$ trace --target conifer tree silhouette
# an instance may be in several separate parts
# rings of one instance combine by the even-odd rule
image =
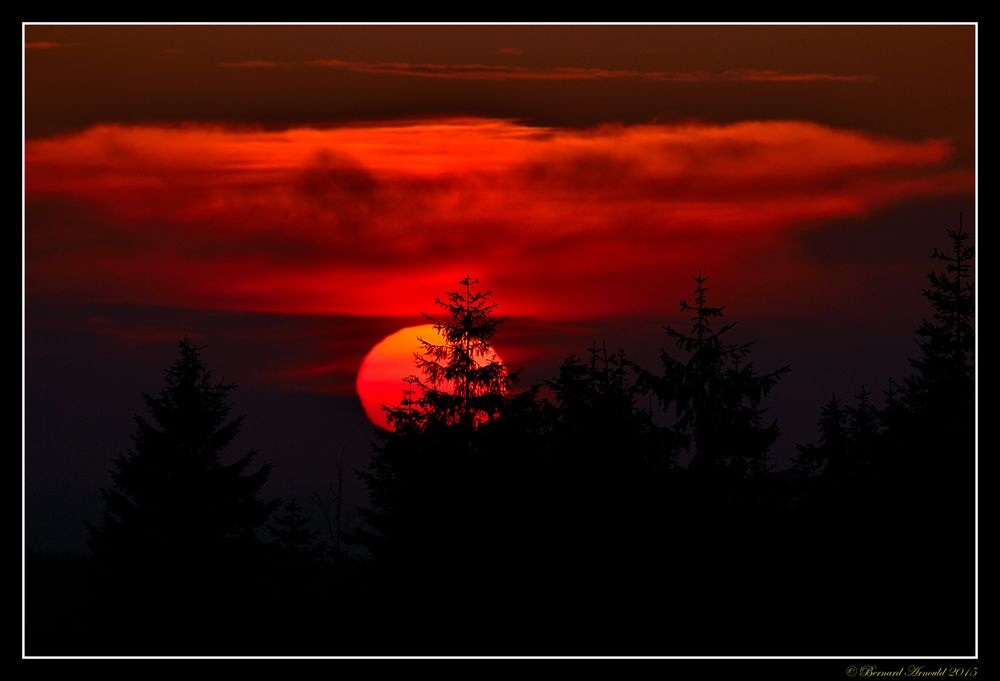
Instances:
[[[309,526],[309,517],[303,514],[300,505],[293,500],[284,505],[281,511],[267,527],[272,539],[272,544],[278,551],[310,556],[316,552],[316,541],[318,533]]]
[[[797,445],[798,454],[793,463],[793,468],[800,476],[811,478],[825,473],[829,468],[839,466],[847,448],[847,414],[840,401],[834,395],[822,408],[818,426],[820,436],[818,445]]]
[[[842,489],[847,485],[854,485],[860,480],[871,482],[876,471],[872,466],[885,463],[879,459],[885,457],[881,412],[871,402],[871,394],[863,385],[853,404],[844,407],[835,395],[822,408],[819,423],[819,445],[796,445],[799,453],[793,463],[793,469],[805,478],[822,477],[837,484]]]
[[[907,398],[910,408],[919,413],[932,414],[939,420],[953,421],[964,418],[971,424],[975,357],[974,336],[975,292],[970,270],[974,255],[974,248],[966,243],[971,234],[962,230],[961,215],[958,230],[947,230],[947,236],[951,243],[951,254],[934,251],[931,258],[944,264],[944,271],[933,271],[928,274],[930,286],[922,292],[933,307],[933,318],[924,320],[916,332],[920,356],[910,361],[916,372],[907,382]]]
[[[758,374],[752,361],[747,361],[753,343],[726,344],[722,338],[736,323],[725,323],[717,330],[712,327],[712,320],[723,316],[724,307],[708,306],[706,278],[700,271],[695,278],[694,305],[682,300],[680,304],[681,311],[690,314],[691,331],[686,333],[667,325],[665,330],[678,348],[688,355],[685,362],[662,350],[663,374],[659,376],[646,375],[647,382],[665,409],[675,409],[677,431],[686,437],[693,456],[690,465],[691,470],[726,471],[741,478],[765,472],[768,451],[779,434],[776,422],[764,425],[761,403],[788,367],[764,374]]]
[[[410,570],[414,554],[433,555],[447,564],[446,554],[456,551],[456,542],[468,541],[472,529],[462,523],[473,523],[488,503],[482,487],[487,464],[483,446],[489,446],[481,431],[503,414],[515,376],[491,348],[496,329],[508,317],[495,314],[496,304],[489,302],[492,291],[474,290],[478,280],[470,275],[458,282],[462,288],[434,301],[447,314],[437,317],[425,314],[444,340],[438,344],[421,338],[421,349],[415,356],[416,374],[403,379],[406,385],[399,405],[384,407],[392,431],[380,431],[368,469],[358,473],[368,486],[369,504],[361,513],[366,526],[355,535],[381,565],[410,566],[401,569]]]
[[[598,347],[596,341],[589,350],[590,362],[583,363],[573,354],[560,366],[558,379],[547,383],[555,392],[563,416],[576,423],[593,418],[600,415],[612,421],[619,415],[632,413],[639,390],[629,379],[627,373],[631,366],[625,356],[624,350],[609,355],[606,347]]]
[[[935,599],[963,631],[967,641],[972,641],[975,604],[975,535],[976,525],[975,294],[972,272],[974,249],[969,242],[971,234],[963,230],[961,213],[958,229],[945,231],[951,247],[946,254],[935,249],[931,257],[941,266],[928,274],[929,286],[921,292],[930,304],[934,314],[923,321],[915,333],[920,355],[910,361],[915,372],[905,382],[904,400],[906,411],[901,420],[898,407],[891,416],[893,429],[888,438],[895,450],[890,459],[897,467],[882,474],[896,483],[896,505],[905,508],[911,531],[902,537],[906,544],[948,545],[951,549],[935,561],[929,561],[914,581],[939,585]],[[914,490],[926,492],[915,497]]]
[[[239,580],[221,573],[239,566],[235,575],[246,574],[259,544],[256,533],[278,503],[261,500],[259,493],[271,470],[270,463],[247,473],[257,452],[251,451],[229,464],[222,462],[222,453],[239,431],[244,417],[229,418],[232,384],[214,382],[196,347],[186,338],[178,343],[179,358],[165,373],[165,385],[157,396],[142,394],[151,417],[136,416],[132,448],[113,460],[113,488],[101,490],[106,510],[100,527],[88,525],[90,547],[109,575],[111,584],[127,599],[135,598],[131,590],[140,588],[163,605],[180,607],[179,603],[210,594],[223,595],[227,584],[235,588]]]
[[[600,461],[605,475],[610,467],[632,466],[631,474],[638,474],[637,465],[647,471],[668,469],[675,463],[678,444],[669,431],[654,424],[651,412],[638,404],[643,388],[639,379],[642,370],[627,358],[624,350],[609,354],[605,345],[598,347],[596,341],[589,350],[590,359],[585,363],[573,354],[560,365],[558,378],[547,382],[547,386],[555,393],[556,405],[549,414],[555,436],[554,447],[568,456],[578,459],[591,456]]]
[[[414,382],[421,394],[415,401],[410,395],[406,408],[418,406],[425,416],[450,425],[457,425],[469,429],[498,415],[514,379],[507,364],[498,359],[491,345],[497,329],[509,316],[494,313],[498,305],[489,301],[493,291],[472,290],[479,280],[469,275],[458,282],[463,289],[447,292],[446,299],[436,298],[434,302],[446,312],[445,316],[437,317],[424,313],[425,317],[446,341],[440,345],[421,338],[422,349],[415,359],[419,375]]]
[[[879,455],[882,431],[879,411],[871,402],[871,394],[863,385],[855,398],[855,405],[847,407],[847,430],[850,447],[850,460],[845,463],[858,473],[865,470],[869,470]]]
[[[961,214],[958,229],[945,232],[952,246],[946,254],[935,249],[931,257],[944,266],[928,273],[929,286],[921,292],[931,305],[933,315],[923,321],[915,333],[920,355],[909,360],[915,372],[905,380],[902,402],[905,409],[895,408],[892,419],[893,429],[887,437],[893,443],[892,460],[905,463],[910,485],[932,484],[948,488],[949,512],[963,518],[972,495],[975,439],[975,294],[971,271],[975,249],[967,242],[972,235],[962,229]]]

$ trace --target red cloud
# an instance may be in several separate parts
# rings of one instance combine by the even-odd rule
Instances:
[[[694,72],[651,71],[559,66],[516,66],[500,64],[448,64],[384,62],[366,62],[332,59],[319,59],[308,62],[315,66],[364,73],[442,79],[471,80],[584,80],[633,79],[669,82],[713,82],[736,81],[759,82],[873,82],[875,78],[865,75],[812,73],[786,73],[773,70],[756,70],[748,69],[728,70],[720,73]],[[507,55],[523,54],[515,48],[501,48],[500,53]]]
[[[788,73],[770,69],[735,69],[726,71],[722,75],[721,80],[752,82],[872,82],[876,80],[873,76],[853,74],[836,74],[803,72],[797,73]]]
[[[31,41],[24,44],[25,49],[45,50],[49,50],[62,48],[79,46],[81,43],[66,43],[51,41]]]
[[[807,292],[829,288],[821,273],[803,263],[791,235],[818,222],[861,215],[918,196],[968,193],[973,188],[971,173],[948,168],[951,145],[945,140],[901,141],[795,121],[668,125],[607,126],[586,130],[539,128],[504,120],[452,119],[271,132],[217,127],[99,126],[77,134],[26,143],[26,246],[28,295],[249,310],[407,316],[429,308],[434,296],[470,270],[497,291],[506,312],[563,319],[612,314],[644,314],[670,309],[700,265],[747,300],[791,315],[811,304]]]

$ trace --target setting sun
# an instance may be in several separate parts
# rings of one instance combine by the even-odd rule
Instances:
[[[422,349],[421,339],[437,345],[445,345],[446,341],[433,325],[425,324],[402,328],[377,343],[366,355],[359,370],[356,383],[357,392],[366,413],[370,420],[379,427],[389,429],[382,406],[397,405],[408,386],[404,380],[407,376],[419,374],[414,356]],[[478,361],[482,364],[493,361],[503,361],[496,353],[491,352],[489,356]],[[445,384],[442,389],[449,390]]]

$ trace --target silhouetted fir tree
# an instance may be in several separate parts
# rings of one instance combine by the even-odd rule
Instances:
[[[462,592],[464,584],[491,563],[502,504],[499,498],[511,461],[493,459],[501,421],[506,405],[518,402],[509,392],[514,376],[490,347],[497,329],[507,317],[495,314],[496,304],[488,302],[492,292],[474,290],[477,280],[469,275],[459,282],[463,288],[435,301],[447,314],[437,317],[425,314],[445,341],[439,345],[422,338],[422,347],[415,357],[417,375],[408,377],[399,406],[384,407],[392,431],[380,431],[368,469],[359,473],[369,489],[369,504],[361,511],[365,526],[354,536],[371,554],[374,573],[387,593],[395,594],[394,601],[425,597],[431,587],[443,590],[445,600],[452,606],[465,607],[462,599],[448,600]]]
[[[316,542],[318,533],[310,527],[310,517],[302,513],[302,509],[296,501],[292,500],[285,505],[280,512],[267,527],[272,539],[272,546],[280,552],[309,556],[314,555],[317,550]]]
[[[819,445],[797,445],[799,454],[793,462],[793,470],[805,479],[819,477],[842,492],[852,486],[859,492],[858,486],[873,483],[877,472],[873,467],[882,454],[882,431],[879,410],[870,402],[871,394],[863,385],[853,404],[844,408],[835,396],[822,408],[819,424]]]
[[[530,551],[539,564],[539,582],[546,580],[545,597],[570,612],[580,606],[580,592],[588,592],[590,613],[599,612],[601,607],[613,609],[616,599],[650,597],[645,576],[658,580],[667,578],[655,556],[664,548],[663,505],[671,499],[667,476],[674,470],[679,443],[668,429],[658,426],[640,399],[639,371],[622,350],[612,353],[595,341],[585,362],[573,354],[560,365],[558,377],[546,383],[555,402],[546,404],[550,423],[543,466],[533,466],[531,479],[544,481],[539,491],[536,541]],[[581,622],[594,615],[581,615]]]
[[[509,393],[514,377],[507,365],[498,359],[491,345],[497,329],[507,317],[495,314],[496,304],[488,302],[493,292],[473,290],[478,281],[469,274],[458,283],[465,289],[447,292],[445,300],[436,297],[435,301],[448,315],[437,318],[425,313],[445,342],[439,345],[421,338],[421,349],[414,358],[418,374],[404,378],[406,385],[399,405],[384,407],[392,431],[380,433],[382,445],[377,447],[368,472],[361,475],[369,487],[371,505],[366,514],[367,523],[380,532],[387,531],[385,514],[401,499],[411,501],[406,490],[419,479],[426,479],[427,486],[441,484],[471,463],[463,461],[481,446],[483,438],[475,436],[476,430],[498,416],[511,397]]]
[[[639,379],[641,370],[627,358],[624,349],[609,355],[606,346],[598,347],[596,343],[589,349],[590,359],[585,363],[573,354],[560,365],[558,377],[546,384],[554,393],[556,403],[550,414],[554,430],[554,446],[568,456],[578,458],[590,456],[602,460],[601,469],[606,471],[611,467],[629,470],[630,474],[667,470],[675,464],[680,442],[670,430],[656,425],[649,410],[639,406],[639,399],[645,394]]]
[[[845,455],[847,447],[847,413],[835,395],[822,407],[819,423],[819,445],[797,445],[798,454],[793,463],[793,470],[802,478],[813,478],[822,474],[831,466],[836,467]]]
[[[932,258],[944,264],[944,271],[932,271],[928,276],[930,286],[922,292],[933,307],[933,318],[924,320],[916,332],[920,356],[910,361],[916,373],[906,383],[906,397],[909,407],[917,414],[933,416],[938,424],[967,431],[971,429],[974,392],[974,333],[975,291],[970,271],[975,249],[966,243],[971,234],[962,230],[960,219],[959,229],[946,231],[951,243],[950,255],[934,250]]]
[[[951,247],[948,253],[933,251],[932,258],[943,267],[928,274],[929,287],[922,292],[931,305],[934,314],[922,322],[916,332],[920,355],[910,361],[915,372],[905,381],[904,401],[906,407],[905,422],[898,418],[887,438],[894,448],[891,459],[899,464],[892,474],[901,489],[935,491],[922,498],[921,504],[910,511],[915,521],[919,520],[928,540],[949,541],[962,550],[956,553],[953,571],[956,585],[972,574],[975,482],[975,293],[972,272],[974,249],[968,242],[971,235],[963,230],[960,216],[959,229],[946,231]]]
[[[849,459],[843,463],[856,475],[864,475],[870,471],[878,456],[881,443],[880,439],[882,432],[879,411],[871,402],[871,394],[863,385],[856,396],[854,405],[847,408],[847,427],[849,442]]]
[[[665,409],[674,409],[676,416],[675,429],[687,439],[692,456],[689,469],[725,473],[739,477],[751,477],[766,471],[767,453],[779,434],[776,422],[764,425],[761,403],[788,367],[764,374],[758,374],[752,361],[747,361],[753,343],[728,344],[722,339],[736,324],[727,322],[717,329],[713,328],[712,321],[723,316],[724,307],[708,306],[706,279],[700,272],[695,278],[695,301],[693,305],[682,299],[680,310],[691,315],[691,331],[686,333],[667,325],[665,330],[678,348],[688,355],[685,361],[662,350],[663,375],[659,376],[646,375],[646,382]]]
[[[560,365],[558,378],[546,384],[554,391],[558,407],[555,417],[561,422],[567,434],[574,435],[582,434],[581,428],[589,431],[602,430],[613,432],[618,431],[623,419],[632,415],[635,397],[631,386],[627,384],[624,374],[627,364],[624,360],[624,354],[608,356],[606,348],[600,349],[596,344],[588,350],[591,360],[585,363],[573,354]]]
[[[132,448],[113,460],[113,488],[101,490],[106,510],[100,527],[88,525],[90,546],[101,565],[107,570],[109,588],[131,607],[144,608],[144,617],[163,616],[165,626],[171,612],[178,615],[185,608],[202,607],[214,617],[213,603],[239,596],[239,590],[249,585],[247,578],[262,548],[256,534],[278,502],[266,502],[258,496],[271,470],[270,463],[248,473],[256,452],[251,451],[229,464],[222,462],[222,453],[240,430],[244,417],[230,418],[232,384],[214,382],[197,349],[187,338],[178,343],[179,358],[165,373],[165,385],[158,395],[143,394],[151,418],[136,415]],[[197,610],[187,614],[195,619]]]
[[[886,389],[882,391],[885,399],[885,405],[882,416],[883,422],[886,428],[891,430],[896,424],[902,420],[905,412],[906,406],[903,399],[905,396],[900,386],[894,379],[889,378]]]
[[[900,385],[890,378],[886,389],[882,391],[884,399],[884,407],[880,410],[879,417],[882,428],[879,458],[879,466],[887,470],[897,470],[904,465],[910,465],[904,453],[905,448],[906,432],[910,427],[912,416],[906,401],[905,388]]]
[[[400,492],[401,477],[409,480],[416,472],[415,467],[424,468],[453,452],[456,444],[470,445],[470,433],[500,414],[504,405],[511,397],[509,390],[515,377],[506,364],[499,360],[490,345],[498,327],[507,317],[494,314],[497,304],[487,302],[493,292],[472,290],[479,281],[469,275],[458,282],[465,289],[446,293],[446,301],[436,297],[435,303],[447,311],[448,316],[439,318],[424,314],[446,342],[439,345],[421,338],[421,351],[415,354],[415,365],[420,375],[410,375],[403,379],[405,385],[399,405],[383,405],[391,430],[377,433],[382,444],[378,446],[368,471],[361,474],[368,485],[372,503],[367,520],[373,526],[379,525],[377,509],[389,507]],[[402,460],[395,460],[392,455],[396,450],[407,450]]]
[[[465,289],[447,292],[445,301],[437,297],[434,302],[445,311],[445,316],[437,317],[424,313],[425,317],[446,341],[440,345],[421,338],[422,348],[416,359],[420,374],[416,383],[421,393],[415,401],[425,417],[469,429],[498,415],[514,379],[506,363],[498,360],[491,346],[496,330],[509,316],[494,313],[498,305],[489,301],[493,291],[473,291],[479,280],[468,275],[458,283]]]
[[[318,533],[310,527],[311,518],[303,513],[299,504],[293,499],[275,513],[273,520],[266,526],[271,537],[267,578],[263,585],[267,588],[268,619],[281,618],[287,621],[277,630],[269,633],[270,639],[282,641],[283,646],[300,645],[304,639],[316,638],[315,627],[321,624],[315,610],[330,606],[334,599],[332,592],[337,577],[330,562],[324,561],[323,546],[317,541]]]
[[[945,266],[929,275],[930,286],[922,292],[932,305],[933,317],[924,320],[915,334],[921,356],[910,361],[914,371],[902,387],[890,380],[883,407],[877,407],[864,387],[844,412],[845,456],[832,460],[820,477],[804,513],[796,518],[801,524],[801,554],[833,575],[849,575],[860,555],[911,556],[916,546],[948,546],[948,552],[923,552],[920,559],[868,563],[863,577],[832,580],[825,601],[835,610],[843,600],[875,597],[885,612],[896,612],[900,622],[931,617],[949,619],[946,635],[942,628],[935,637],[950,636],[952,643],[972,640],[975,598],[974,487],[974,295],[970,271],[973,252],[962,229],[947,232],[952,245],[949,255],[935,251],[932,257]],[[912,584],[934,584],[934,598],[915,601]],[[838,549],[845,545],[853,546],[853,556]]]
[[[559,379],[547,383],[555,392],[564,416],[571,419],[578,411],[591,418],[600,415],[612,423],[626,415],[631,415],[635,408],[635,400],[640,391],[628,378],[627,373],[631,365],[626,359],[624,349],[609,356],[606,346],[598,347],[596,341],[588,351],[590,358],[589,363],[584,363],[574,356],[569,357],[560,368]]]

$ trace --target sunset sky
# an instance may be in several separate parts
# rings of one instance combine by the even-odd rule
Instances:
[[[946,228],[975,224],[975,26],[41,26],[25,26],[24,276],[26,315],[26,469],[29,548],[81,549],[83,519],[95,519],[110,460],[128,445],[132,413],[142,409],[140,391],[156,391],[176,341],[187,333],[201,345],[214,372],[241,385],[236,406],[248,419],[240,445],[275,463],[275,493],[306,496],[331,476],[333,454],[346,447],[355,466],[364,466],[370,429],[355,392],[355,378],[367,350],[396,329],[420,323],[437,297],[471,271],[511,318],[497,337],[498,351],[533,384],[553,376],[562,358],[603,340],[654,368],[666,321],[678,324],[678,300],[690,296],[691,276],[703,269],[739,340],[756,339],[762,369],[790,362],[793,371],[776,391],[772,410],[784,432],[775,461],[812,434],[820,405],[833,392],[846,396],[905,376],[913,331],[927,311],[919,292]]]

